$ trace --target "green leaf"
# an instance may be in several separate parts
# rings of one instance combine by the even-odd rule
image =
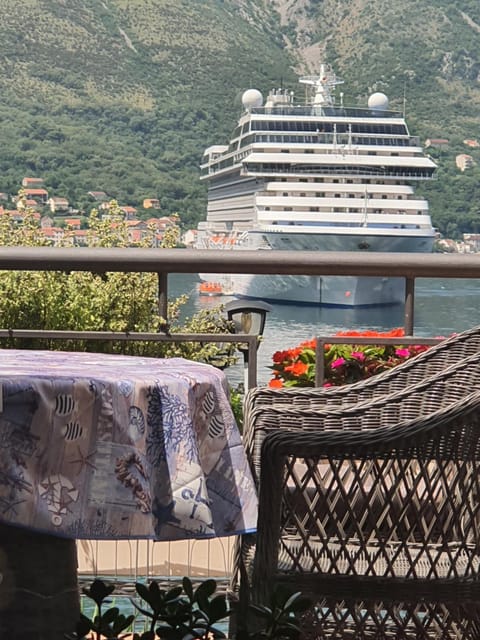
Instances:
[[[87,586],[83,590],[84,594],[91,598],[98,606],[102,606],[101,605],[105,598],[109,596],[114,590],[114,585],[108,585],[99,579],[95,579],[89,589]]]

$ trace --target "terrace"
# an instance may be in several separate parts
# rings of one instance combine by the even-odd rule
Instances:
[[[74,251],[64,248],[0,247],[0,270],[19,271],[88,271],[95,273],[116,272],[146,272],[158,274],[158,314],[166,320],[164,333],[94,332],[25,330],[12,327],[0,327],[0,338],[20,339],[43,338],[47,340],[85,338],[90,340],[149,341],[179,342],[191,340],[245,343],[249,353],[248,387],[256,386],[256,338],[248,335],[195,334],[170,334],[168,330],[168,276],[177,273],[197,273],[199,263],[205,273],[225,273],[225,261],[221,252],[157,249],[83,249]],[[480,255],[413,254],[396,254],[394,262],[390,254],[368,254],[348,253],[332,256],[310,252],[292,255],[292,252],[275,252],[275,257],[266,252],[241,251],[229,253],[229,272],[234,273],[324,275],[391,276],[406,278],[406,293],[404,319],[405,344],[419,342],[415,337],[415,283],[417,278],[455,278],[476,279],[480,278]],[[195,577],[212,576],[222,578],[229,576],[232,570],[233,538],[229,537],[210,541],[160,542],[134,540],[105,542],[83,541],[78,543],[79,565],[82,578],[94,575],[108,575],[121,577],[127,588],[138,578],[160,577],[170,579],[183,575]],[[322,367],[317,362],[317,383],[321,383]],[[335,341],[329,336],[317,336],[318,341]],[[436,339],[422,339],[422,343],[434,343]],[[356,339],[356,343],[366,340]]]

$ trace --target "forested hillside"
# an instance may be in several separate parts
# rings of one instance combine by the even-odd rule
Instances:
[[[200,158],[206,145],[226,142],[239,114],[241,93],[251,86],[264,91],[280,83],[297,90],[296,74],[316,71],[321,61],[328,61],[344,79],[345,104],[364,104],[372,90],[385,91],[393,108],[405,108],[411,132],[425,138],[448,138],[448,148],[436,153],[439,164],[438,180],[424,187],[436,224],[451,235],[480,227],[479,165],[462,174],[454,165],[457,153],[469,153],[480,163],[480,149],[466,149],[463,139],[480,139],[480,12],[477,0],[375,0],[74,0],[2,0],[0,7],[0,129],[2,144],[0,163],[0,191],[14,193],[24,175],[41,176],[52,195],[65,196],[78,205],[86,205],[88,190],[103,190],[125,204],[137,205],[145,197],[159,197],[163,214],[178,211],[186,226],[194,226],[205,213],[205,189],[198,179]]]

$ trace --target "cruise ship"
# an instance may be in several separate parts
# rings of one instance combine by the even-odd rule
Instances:
[[[410,135],[403,113],[390,110],[387,95],[373,92],[364,107],[348,107],[343,105],[343,92],[336,101],[335,88],[342,83],[329,65],[322,64],[318,75],[300,77],[305,96],[301,102],[297,102],[293,92],[282,88],[272,90],[265,101],[257,89],[248,89],[242,96],[243,112],[229,144],[211,146],[205,150],[201,165],[201,178],[208,183],[207,220],[199,224],[196,248],[222,251],[257,250],[392,252],[431,252],[435,235],[426,200],[415,195],[412,183],[431,179],[437,166],[423,151],[418,139]],[[393,304],[404,302],[404,279],[379,277],[234,275],[200,274],[200,280],[213,284],[225,294],[274,302],[351,307]]]

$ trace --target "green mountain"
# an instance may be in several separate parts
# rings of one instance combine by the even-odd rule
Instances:
[[[431,212],[438,227],[450,235],[480,228],[480,149],[466,148],[463,139],[480,139],[480,12],[477,0],[374,0],[99,0],[2,0],[0,8],[0,132],[3,152],[0,157],[0,191],[15,193],[24,175],[42,176],[51,195],[65,196],[80,206],[87,206],[87,191],[101,189],[124,204],[138,205],[144,197],[159,197],[163,214],[178,211],[186,226],[194,226],[206,210],[205,188],[198,178],[202,150],[210,144],[227,142],[241,108],[240,96],[246,88],[255,87],[265,92],[280,83],[298,91],[297,74],[317,71],[321,61],[329,61],[344,81],[344,104],[364,104],[374,89],[388,94],[392,108],[406,109],[410,130],[421,138],[447,138],[450,146],[438,153],[438,180],[421,188],[431,201]],[[479,164],[463,174],[455,167],[455,155],[468,152]]]

